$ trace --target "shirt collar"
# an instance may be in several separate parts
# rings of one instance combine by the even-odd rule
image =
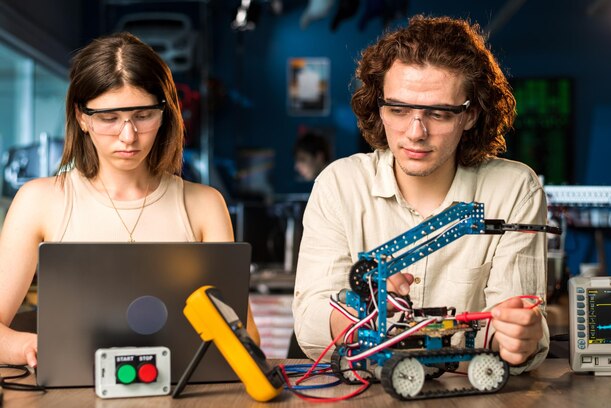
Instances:
[[[388,198],[398,194],[398,187],[394,173],[394,157],[390,149],[386,149],[384,150],[377,150],[376,153],[378,157],[377,165],[371,192],[373,196]]]
[[[400,197],[400,195],[394,172],[394,156],[389,148],[384,150],[377,150],[378,158],[374,180],[371,192],[373,196],[388,198],[394,196]],[[477,185],[476,168],[468,168],[459,165],[450,188],[440,208],[446,208],[456,202],[470,202],[474,201]]]

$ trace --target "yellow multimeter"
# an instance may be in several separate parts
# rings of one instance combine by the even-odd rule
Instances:
[[[191,294],[187,299],[184,314],[204,342],[177,385],[172,397],[177,398],[209,346],[213,342],[245,386],[247,392],[256,401],[263,402],[271,400],[281,392],[284,384],[282,373],[278,367],[270,367],[266,360],[266,356],[250,337],[235,311],[222,300],[222,296],[219,290],[212,286],[203,286]]]

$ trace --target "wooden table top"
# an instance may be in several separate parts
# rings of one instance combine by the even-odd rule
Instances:
[[[520,407],[611,407],[611,377],[597,377],[590,374],[579,374],[571,372],[567,359],[547,359],[537,370],[518,376],[511,376],[503,389],[493,394],[431,399],[408,402],[410,407]],[[187,385],[180,399],[173,399],[169,396],[138,398],[112,399],[101,399],[97,397],[93,388],[52,389],[44,393],[4,390],[4,408],[13,408],[94,407],[99,408],[144,407],[148,408],[217,406],[222,407],[259,407],[263,405],[251,399],[241,383]],[[350,400],[350,407],[395,407],[403,403],[388,395],[380,384],[375,384],[362,394]],[[274,406],[285,406],[289,407],[311,405],[287,391],[283,391],[278,397],[267,404]],[[328,397],[337,397],[352,392],[355,386],[341,385],[334,387],[305,391],[310,394]],[[454,383],[467,380],[465,376],[446,373],[434,382],[454,388]],[[286,364],[303,363],[305,360],[271,360],[273,364]]]

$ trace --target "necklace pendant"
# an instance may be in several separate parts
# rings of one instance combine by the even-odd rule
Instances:
[[[139,212],[133,227],[130,231],[114,203],[102,179],[100,177],[100,181],[113,208],[118,217],[129,236],[128,243],[133,243],[137,241],[133,238],[133,234],[137,226],[144,209],[146,205],[146,201],[149,189],[149,185],[148,184],[143,201]]]

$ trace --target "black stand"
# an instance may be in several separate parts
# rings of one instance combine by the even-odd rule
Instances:
[[[186,385],[191,376],[199,364],[201,360],[204,356],[212,341],[204,341],[196,352],[193,358],[190,362],[188,366],[177,384],[172,395],[172,398],[178,398]]]

